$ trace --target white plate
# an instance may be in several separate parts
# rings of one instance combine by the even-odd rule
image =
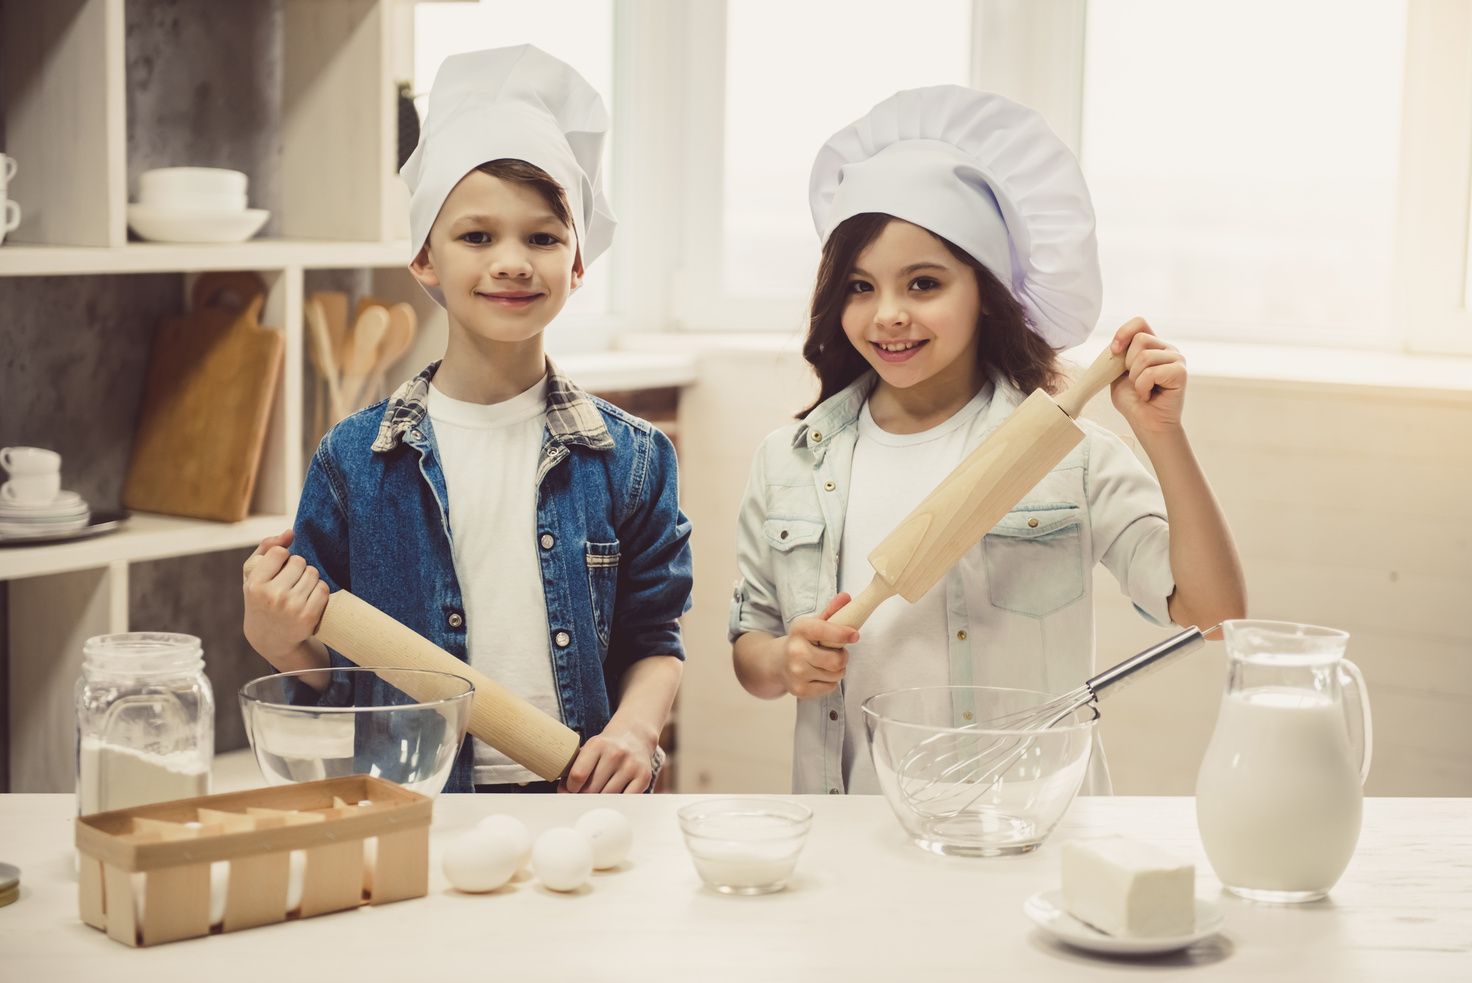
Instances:
[[[41,537],[51,537],[76,532],[86,527],[90,520],[90,515],[84,515],[74,519],[45,523],[33,523],[19,524],[0,521],[0,538],[17,540]]]
[[[45,515],[54,511],[63,514],[73,514],[80,510],[85,510],[87,506],[77,492],[62,490],[52,500],[45,502],[16,502],[0,499],[0,517],[13,518]]]
[[[229,243],[247,241],[260,229],[269,216],[269,209],[246,209],[242,211],[216,211],[169,209],[141,204],[127,204],[127,218],[129,226],[142,237],[151,241],[186,243]]]
[[[11,547],[36,546],[87,538],[115,531],[120,528],[130,514],[124,511],[93,511],[87,523],[71,530],[44,535],[36,535],[16,537],[0,534],[0,546]]]
[[[1107,954],[1160,954],[1185,948],[1220,931],[1224,923],[1224,916],[1213,903],[1199,898],[1195,899],[1195,931],[1189,935],[1170,937],[1116,937],[1103,932],[1069,914],[1061,890],[1034,893],[1024,904],[1023,911],[1029,918],[1060,941],[1079,948]]]

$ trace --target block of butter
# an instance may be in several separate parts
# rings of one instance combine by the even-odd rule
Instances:
[[[1195,929],[1194,866],[1182,863],[1151,844],[1120,836],[1068,841],[1062,845],[1062,891],[1067,909],[1073,916],[1112,936],[1122,937],[1170,937],[1190,935]]]

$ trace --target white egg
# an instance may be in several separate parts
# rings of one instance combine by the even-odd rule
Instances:
[[[450,844],[442,858],[442,871],[454,887],[462,892],[479,893],[491,891],[502,886],[515,874],[519,864],[518,846],[512,838],[497,830],[476,828],[462,835]]]
[[[299,909],[303,893],[304,881],[306,866],[306,850],[292,850],[289,856],[289,873],[286,908],[288,912]]]
[[[568,827],[555,827],[544,832],[537,840],[533,848],[532,861],[536,874],[543,884],[550,889],[560,891],[572,891],[586,883],[593,869],[594,854],[591,840],[584,832]]]
[[[615,867],[622,863],[632,848],[633,833],[630,821],[620,812],[610,807],[600,807],[592,810],[580,817],[575,827],[588,835],[592,842],[594,853],[594,867],[601,870]]]
[[[217,861],[210,864],[210,885],[211,889],[210,906],[210,922],[211,926],[222,924],[226,906],[230,865],[229,861]]]
[[[498,830],[509,836],[516,842],[519,853],[518,869],[524,868],[530,861],[532,849],[532,840],[526,825],[515,817],[505,814],[495,814],[486,817],[479,822],[477,828]]]

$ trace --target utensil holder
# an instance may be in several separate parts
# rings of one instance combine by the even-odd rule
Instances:
[[[78,817],[75,842],[79,853],[79,914],[84,922],[131,947],[146,946],[422,896],[428,893],[428,842],[433,800],[381,779],[360,775],[308,783],[185,799]],[[223,921],[211,927],[211,863],[230,862]],[[304,850],[306,859],[299,906],[287,911],[291,852]],[[376,857],[364,857],[366,839],[376,837]]]

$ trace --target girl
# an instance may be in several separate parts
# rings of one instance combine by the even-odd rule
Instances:
[[[859,705],[875,692],[927,685],[992,685],[1064,693],[1091,675],[1094,656],[1092,566],[1102,562],[1151,622],[1207,626],[1245,614],[1245,586],[1230,532],[1180,425],[1186,374],[1183,357],[1137,318],[1118,329],[1110,345],[1124,354],[1128,372],[1112,386],[1112,397],[1156,469],[1158,485],[1119,438],[1084,420],[1085,439],[928,593],[913,605],[895,597],[878,607],[861,632],[826,621],[870,580],[869,551],[1033,390],[1061,387],[1057,351],[1086,339],[1098,315],[1101,294],[1091,203],[1075,158],[1034,112],[995,95],[945,85],[899,93],[829,140],[815,162],[809,194],[823,249],[804,354],[818,374],[822,391],[797,424],[769,435],[757,453],[738,524],[740,572],[729,627],[737,679],[761,698],[798,697],[793,792],[878,792]],[[1105,762],[1096,746],[1087,789],[1109,791]]]

